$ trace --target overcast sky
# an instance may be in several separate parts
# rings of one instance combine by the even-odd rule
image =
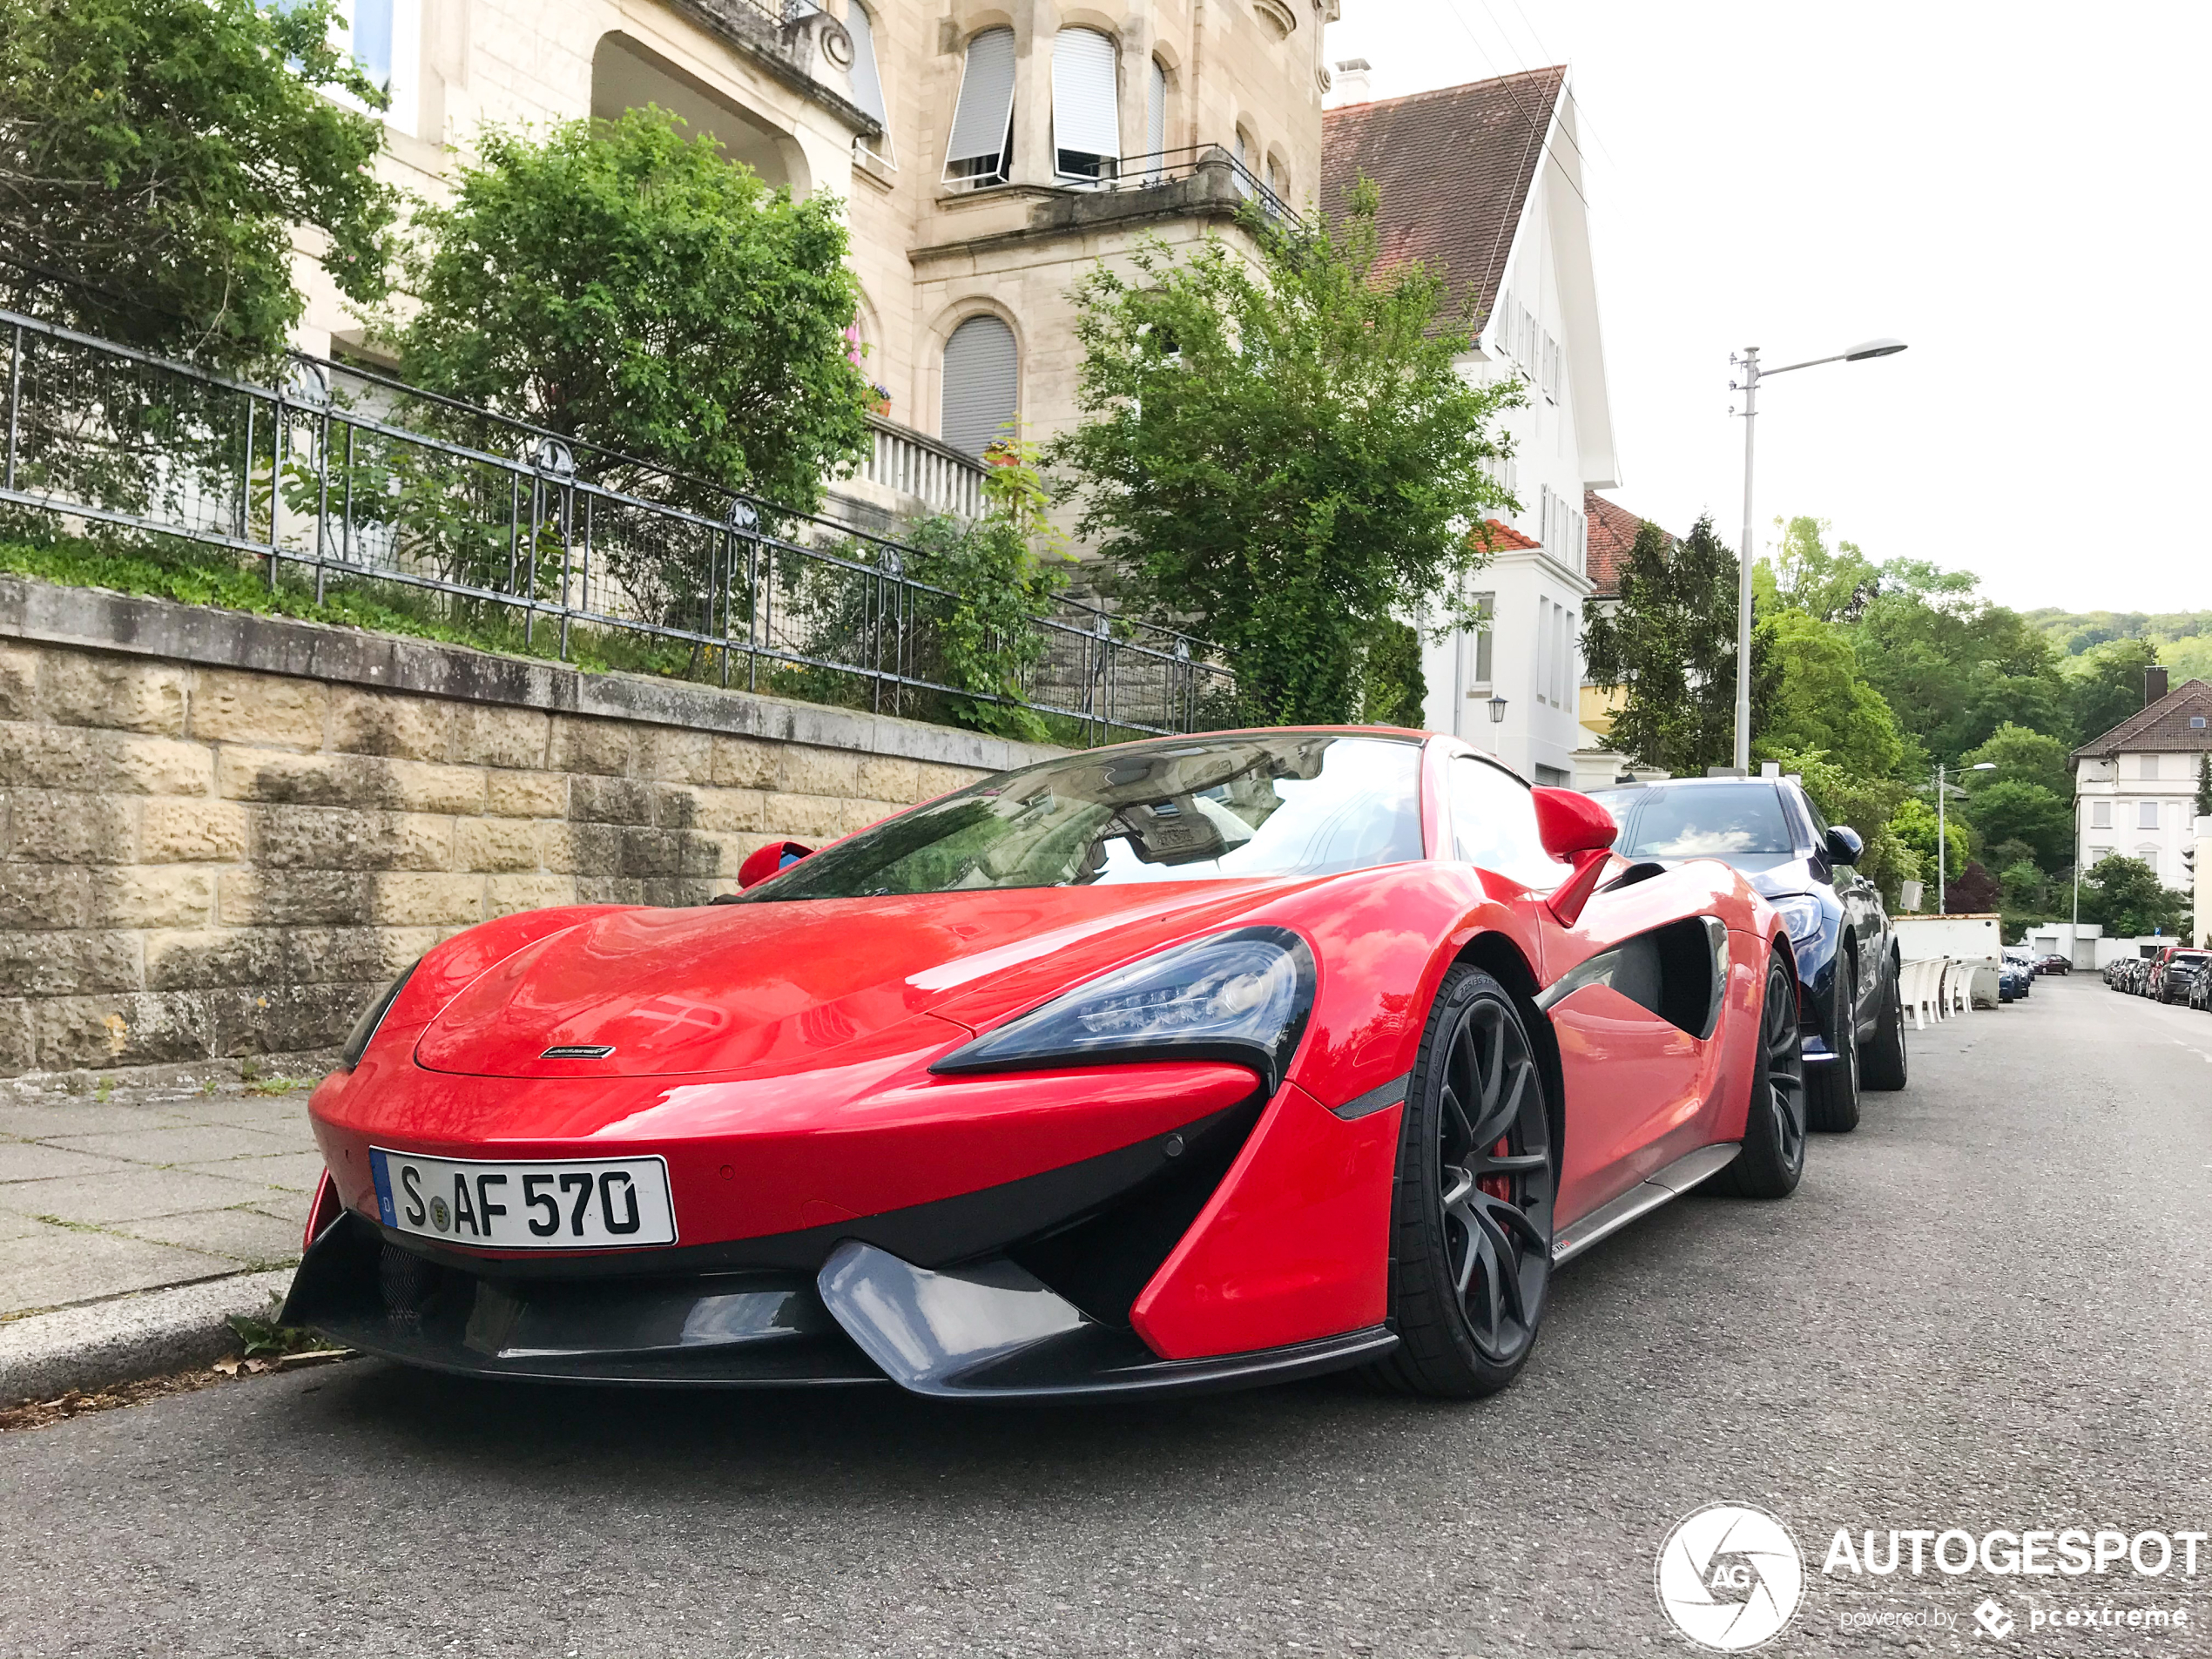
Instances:
[[[1903,337],[1912,349],[1885,361],[1807,369],[1762,386],[1757,489],[1763,542],[1776,514],[1815,514],[1878,558],[1912,556],[1978,572],[1988,596],[2013,606],[2155,610],[2212,607],[2212,542],[2201,499],[2212,418],[2212,273],[2207,168],[2212,4],[1871,4],[1845,8],[1715,0],[1345,0],[1326,52],[1371,59],[1379,98],[1568,62],[1581,113],[1604,341],[1622,481],[1615,499],[1677,531],[1708,509],[1733,546],[1741,523],[1742,424],[1728,418],[1730,349],[1756,343],[1769,366],[1821,355],[1872,335]]]

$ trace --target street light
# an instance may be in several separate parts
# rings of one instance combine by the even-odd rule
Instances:
[[[1935,791],[1938,799],[1939,826],[1936,850],[1939,900],[1936,914],[1947,914],[1946,897],[1946,868],[1947,862],[1947,840],[1946,808],[1947,793],[1957,787],[1944,781],[1947,767],[1939,762],[1935,768]],[[1985,772],[1997,770],[1995,763],[1983,762],[1959,769],[1962,771]]]
[[[1735,721],[1734,765],[1739,774],[1748,774],[1750,765],[1750,669],[1752,612],[1754,423],[1757,386],[1767,376],[1837,361],[1857,362],[1895,354],[1906,349],[1905,342],[1884,336],[1865,341],[1838,354],[1772,368],[1760,367],[1757,347],[1747,347],[1740,356],[1731,354],[1731,365],[1741,369],[1743,379],[1730,381],[1730,389],[1743,391],[1745,440],[1743,528],[1741,546]]]

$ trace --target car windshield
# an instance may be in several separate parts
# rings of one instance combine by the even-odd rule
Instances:
[[[891,819],[802,861],[747,899],[775,901],[967,890],[1261,877],[1312,876],[1421,859],[1419,740],[1289,732],[1177,739],[1068,757],[995,777]]]
[[[1607,806],[1622,827],[1615,849],[1628,858],[1658,860],[1709,857],[1761,868],[1795,855],[1796,850],[1777,787],[1763,781],[1737,783],[1698,783],[1674,788],[1659,786],[1596,792],[1595,798]]]

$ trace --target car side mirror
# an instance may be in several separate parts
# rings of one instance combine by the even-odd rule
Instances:
[[[786,840],[769,843],[755,850],[742,861],[738,873],[739,889],[748,889],[767,880],[788,866],[811,855],[813,849],[795,841]]]
[[[1574,866],[1574,873],[1551,896],[1548,906],[1562,927],[1572,927],[1596,885],[1618,834],[1618,826],[1604,805],[1579,792],[1540,786],[1533,790],[1540,840],[1549,856]]]
[[[1864,839],[1852,829],[1843,826],[1830,828],[1825,839],[1824,850],[1831,863],[1855,866],[1864,849]]]

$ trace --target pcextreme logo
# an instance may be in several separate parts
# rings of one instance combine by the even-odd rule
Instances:
[[[1789,1531],[1775,1515],[1755,1507],[1724,1502],[1708,1505],[1677,1521],[1661,1547],[1655,1573],[1659,1603],[1676,1629],[1698,1645],[1722,1651],[1739,1651],[1758,1647],[1779,1634],[1793,1616],[1804,1592],[1804,1561]]]

